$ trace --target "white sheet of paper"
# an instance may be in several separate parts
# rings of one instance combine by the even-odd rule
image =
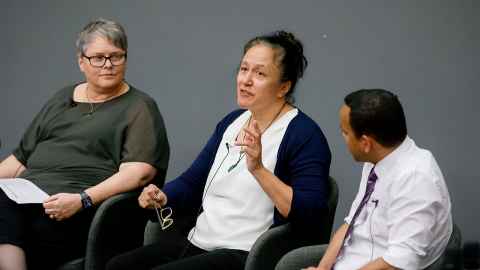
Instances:
[[[19,178],[11,178],[9,179],[0,179],[0,187],[9,198],[19,204],[34,203],[42,203],[50,196],[42,190],[37,186],[30,181],[25,179]]]

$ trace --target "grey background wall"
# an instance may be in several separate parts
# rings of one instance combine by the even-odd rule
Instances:
[[[354,89],[379,87],[393,90],[398,94],[405,107],[410,135],[419,145],[432,151],[444,173],[452,197],[454,218],[461,228],[466,240],[480,240],[480,234],[477,223],[480,219],[479,204],[480,178],[477,155],[480,151],[477,101],[480,100],[478,66],[480,59],[480,1],[406,1],[272,1],[245,0],[238,1],[20,1],[0,1],[1,38],[0,137],[3,143],[0,158],[6,157],[16,145],[26,127],[47,99],[62,86],[82,80],[76,61],[74,45],[76,34],[91,18],[103,17],[121,21],[127,30],[130,43],[127,78],[130,83],[147,92],[155,98],[165,119],[172,151],[168,179],[175,177],[190,164],[213,130],[217,121],[226,113],[236,108],[235,95],[235,72],[244,42],[255,35],[282,28],[292,31],[303,41],[310,64],[298,88],[297,105],[321,125],[329,141],[333,154],[331,173],[338,181],[341,193],[336,219],[336,227],[341,223],[357,190],[361,166],[352,160],[340,136],[337,112],[344,96]]]

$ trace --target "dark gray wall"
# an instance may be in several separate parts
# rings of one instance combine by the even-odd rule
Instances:
[[[189,165],[213,130],[216,123],[224,114],[236,108],[234,87],[235,69],[240,59],[242,44],[254,35],[281,28],[293,31],[304,43],[310,64],[305,77],[298,88],[297,105],[320,124],[329,140],[333,155],[331,174],[338,180],[341,193],[336,219],[336,227],[341,223],[357,190],[361,167],[352,160],[340,136],[337,111],[345,94],[355,89],[378,87],[394,90],[400,97],[405,107],[410,135],[419,145],[432,151],[440,164],[451,193],[454,217],[467,240],[480,240],[477,223],[479,219],[480,189],[478,163],[479,144],[478,107],[480,79],[478,71],[480,40],[480,1],[318,1],[261,1],[255,0],[225,1],[19,1],[0,1],[2,35],[1,66],[0,137],[3,142],[0,158],[7,156],[16,145],[25,128],[48,97],[62,86],[83,79],[76,64],[74,45],[76,34],[87,21],[100,16],[117,20],[123,23],[129,35],[130,45],[127,78],[129,82],[152,95],[156,100],[166,121],[172,152],[168,176],[170,180]]]

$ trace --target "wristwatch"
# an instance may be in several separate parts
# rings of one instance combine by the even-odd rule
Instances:
[[[81,193],[80,191],[81,200],[83,209],[87,209],[92,207],[93,206],[93,202],[90,196],[84,191],[82,191]]]

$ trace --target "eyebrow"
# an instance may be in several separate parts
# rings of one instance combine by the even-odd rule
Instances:
[[[108,55],[106,56],[119,55],[126,54],[126,53],[121,51],[117,51],[117,52],[106,53],[102,53],[98,52],[99,53],[93,53],[93,56],[104,56]]]
[[[251,65],[255,67],[266,67],[266,65],[262,64],[258,64],[250,63],[246,61],[243,61],[239,64],[241,65],[246,64]]]

